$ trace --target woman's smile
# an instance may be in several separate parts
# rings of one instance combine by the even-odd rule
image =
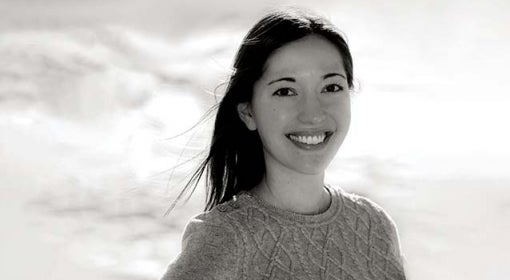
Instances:
[[[290,133],[285,135],[295,146],[301,149],[310,150],[315,150],[324,148],[333,133],[332,131],[321,131],[311,132],[303,131],[301,132],[296,132]]]

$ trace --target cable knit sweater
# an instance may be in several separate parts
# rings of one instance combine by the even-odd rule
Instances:
[[[385,279],[398,280],[405,279],[397,232],[393,222],[383,209],[368,199],[357,195],[349,194],[340,189],[327,187],[332,199],[329,207],[325,212],[315,215],[305,215],[279,209],[264,202],[248,192],[242,192],[232,200],[217,206],[210,211],[198,215],[191,220],[185,230],[182,242],[182,252],[170,266],[162,280],[235,279],[293,279],[381,280]]]

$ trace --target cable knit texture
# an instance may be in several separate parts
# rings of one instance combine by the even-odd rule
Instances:
[[[372,280],[400,280],[405,278],[397,232],[393,222],[383,209],[368,199],[357,195],[347,193],[340,189],[327,187],[332,197],[329,208],[323,213],[315,215],[304,215],[276,208],[262,201],[248,192],[243,192],[230,201],[217,206],[212,210],[198,215],[191,220],[185,230],[182,243],[182,251],[163,276],[162,280],[201,279],[275,279]]]

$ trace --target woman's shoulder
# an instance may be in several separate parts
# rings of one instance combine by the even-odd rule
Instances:
[[[351,217],[356,225],[356,228],[363,227],[359,224],[359,220],[361,220],[363,225],[372,232],[375,233],[392,247],[393,251],[396,255],[400,255],[400,244],[398,232],[395,222],[385,209],[371,199],[365,196],[353,193],[348,193],[344,191],[341,191],[344,203],[343,211],[345,216]]]
[[[222,203],[215,206],[210,210],[199,213],[192,217],[189,222],[187,227],[232,227],[233,220],[235,220],[238,213],[242,211],[242,205],[235,200],[237,199],[232,199]]]
[[[359,215],[360,214],[368,216],[372,219],[380,220],[382,222],[394,224],[393,220],[386,210],[383,209],[379,204],[375,202],[369,197],[354,193],[341,190],[340,191],[343,198],[344,207],[353,212]]]
[[[232,212],[237,208],[237,204],[233,203],[232,200],[221,204],[217,205],[210,210],[199,213],[192,217],[187,224],[184,231],[184,237],[191,235],[204,235],[205,237],[210,236],[211,233],[218,232],[222,233],[220,237],[227,238],[235,238],[235,231],[232,219],[235,219]]]
[[[219,210],[223,208],[218,205],[211,210],[200,213],[192,217],[187,224],[182,237],[181,252],[176,259],[170,265],[166,274],[162,279],[237,279],[238,267],[236,264],[241,259],[242,253],[241,240],[236,231],[225,215]]]
[[[199,213],[192,217],[188,222],[184,230],[183,237],[183,247],[185,246],[189,239],[193,239],[195,243],[211,242],[224,244],[222,243],[227,243],[231,245],[240,243],[239,236],[236,220],[240,220],[239,214],[242,210],[241,205],[234,199],[228,201],[215,206],[210,210]]]

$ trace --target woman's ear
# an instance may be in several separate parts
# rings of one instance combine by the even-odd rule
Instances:
[[[237,108],[238,114],[240,118],[245,124],[248,129],[253,131],[257,129],[255,120],[253,116],[251,108],[251,104],[249,102],[246,102],[242,103],[238,103]]]

